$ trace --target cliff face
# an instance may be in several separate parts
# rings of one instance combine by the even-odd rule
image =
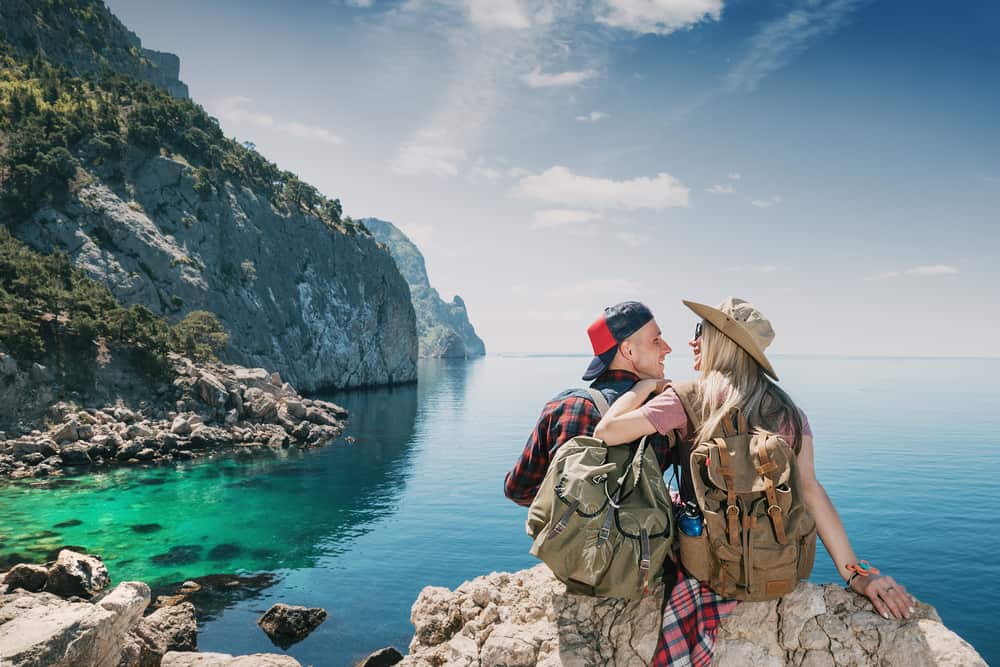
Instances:
[[[335,232],[318,218],[299,212],[281,213],[252,191],[227,182],[209,198],[196,193],[194,171],[183,162],[155,155],[138,154],[124,163],[134,192],[129,201],[98,180],[72,193],[63,204],[45,207],[14,231],[19,238],[41,252],[63,251],[90,276],[106,284],[120,302],[143,305],[174,320],[190,310],[214,311],[231,336],[223,355],[229,362],[275,369],[296,388],[303,390],[404,382],[416,379],[414,320],[407,287],[389,255],[368,235]]]
[[[217,122],[189,99],[177,78],[179,62],[175,55],[143,51],[138,40],[97,0],[4,0],[0,5],[0,56],[7,76],[0,95],[0,219],[16,237],[42,253],[64,252],[91,277],[106,284],[119,302],[142,305],[174,322],[193,310],[213,311],[229,332],[229,344],[219,355],[228,362],[276,370],[297,389],[306,391],[415,381],[418,348],[415,317],[408,287],[388,252],[361,225],[341,216],[342,206],[248,147],[226,138]]]
[[[469,320],[465,302],[457,294],[450,303],[444,301],[436,290],[430,285],[423,256],[415,244],[392,223],[374,218],[360,220],[379,242],[387,246],[401,273],[409,285],[412,300],[417,319],[420,357],[466,358],[485,355],[485,346]]]
[[[650,663],[658,641],[663,585],[658,585],[640,601],[569,595],[543,564],[517,573],[493,573],[462,584],[454,592],[438,587],[425,587],[412,609],[411,619],[416,629],[409,655],[399,664],[405,667],[504,665],[511,667],[551,667],[585,665],[614,665],[618,667],[644,667]],[[906,621],[886,620],[874,612],[868,600],[833,585],[820,586],[803,581],[794,592],[775,601],[740,604],[721,626],[712,664],[721,667],[860,667],[889,665],[986,667],[986,663],[968,643],[944,626],[934,608],[918,602],[916,616]]]
[[[140,39],[130,31],[100,2],[41,2],[29,0],[4,0],[0,5],[0,37],[28,56],[38,54],[50,62],[61,66],[78,75],[99,73],[105,69],[151,83],[166,90],[175,97],[188,98],[188,87],[178,79],[180,62],[176,55],[143,48]]]

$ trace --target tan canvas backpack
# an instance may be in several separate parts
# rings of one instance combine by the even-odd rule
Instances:
[[[636,599],[644,595],[650,583],[661,578],[665,559],[670,557],[674,531],[670,500],[655,453],[643,437],[634,451],[629,445],[607,446],[602,440],[578,435],[558,447],[528,513],[525,530],[534,539],[530,553],[545,562],[570,593]],[[603,395],[592,388],[590,393],[602,416],[608,407]]]
[[[695,443],[689,459],[691,479],[696,501],[704,517],[703,533],[695,538],[679,531],[681,565],[692,575],[726,598],[754,601],[773,599],[793,591],[799,580],[808,578],[813,566],[816,543],[816,525],[805,506],[799,488],[795,452],[781,436],[761,429],[751,429],[744,415],[738,413],[725,420],[709,442]],[[696,432],[701,425],[697,383],[682,383],[674,387]]]

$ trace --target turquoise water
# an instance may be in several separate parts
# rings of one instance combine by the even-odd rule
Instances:
[[[200,648],[232,652],[279,651],[254,623],[273,602],[325,606],[330,618],[308,638],[287,651],[306,665],[346,665],[389,643],[405,650],[411,635],[409,609],[423,585],[451,586],[489,571],[519,569],[534,564],[523,529],[524,511],[502,497],[502,477],[514,462],[544,402],[562,387],[574,385],[587,359],[568,357],[490,357],[472,362],[424,362],[417,386],[327,395],[350,410],[352,443],[342,440],[325,449],[245,462],[223,459],[163,467],[125,468],[59,481],[50,489],[23,482],[0,485],[0,560],[40,559],[61,545],[79,545],[104,556],[114,580],[139,579],[161,584],[213,573],[269,573],[274,575],[215,609],[199,630]],[[1000,536],[993,527],[1000,512],[1000,441],[999,360],[779,358],[775,362],[786,387],[808,413],[816,436],[817,468],[845,523],[858,553],[904,582],[918,597],[935,605],[948,625],[968,639],[990,663],[1000,661],[1000,642],[987,624],[1000,613],[995,593],[1000,577]],[[818,582],[835,580],[833,564],[821,553],[813,577]],[[681,356],[667,366],[675,377],[688,376]]]

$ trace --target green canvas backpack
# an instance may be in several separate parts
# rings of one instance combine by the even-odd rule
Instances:
[[[635,447],[628,445],[608,446],[594,437],[576,436],[558,447],[528,513],[526,529],[533,541],[530,553],[545,562],[570,593],[607,597],[638,599],[648,590],[649,583],[661,578],[664,560],[670,556],[674,533],[674,524],[669,497],[655,453],[644,437]],[[589,389],[591,396],[602,416],[608,408],[607,402],[598,390]]]
[[[690,455],[689,465],[695,498],[704,518],[702,535],[695,537],[679,532],[680,562],[686,571],[726,598],[753,601],[774,599],[794,590],[799,580],[808,578],[813,566],[816,544],[816,524],[806,508],[799,489],[796,453],[780,435],[759,428],[751,430],[744,415],[738,412],[722,423],[709,442],[696,443]],[[696,431],[702,423],[698,414],[698,386],[693,382],[673,386]]]

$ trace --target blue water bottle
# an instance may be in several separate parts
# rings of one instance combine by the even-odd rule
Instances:
[[[680,515],[678,520],[680,529],[684,534],[693,537],[701,536],[703,531],[703,517],[696,503],[688,500],[684,505],[683,511]]]

